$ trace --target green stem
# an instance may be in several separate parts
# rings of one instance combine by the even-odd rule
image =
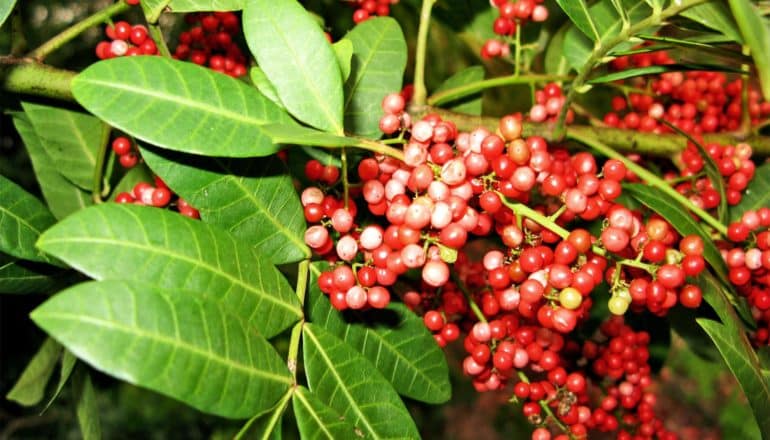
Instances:
[[[546,414],[545,420],[549,418],[560,428],[562,432],[568,435],[570,439],[575,439],[568,427],[561,422],[555,415],[550,407],[545,400],[539,400],[538,402],[541,408]],[[525,383],[529,384],[531,382],[527,376],[523,371],[519,370],[517,374],[520,380]]]
[[[304,318],[294,325],[291,332],[289,346],[289,350],[287,358],[287,365],[296,382],[296,374],[299,350],[299,346],[304,322]],[[297,280],[295,291],[302,307],[304,304],[308,283],[308,278],[310,265],[310,261],[306,259],[300,262],[298,266]]]
[[[0,89],[16,93],[40,96],[70,101],[74,100],[70,83],[77,73],[59,69],[27,60],[0,57]]]
[[[404,157],[403,151],[389,146],[379,142],[361,138],[357,140],[357,141],[353,146],[369,151],[391,157],[403,161]]]
[[[295,387],[290,387],[283,396],[276,406],[269,411],[269,418],[267,422],[263,427],[261,432],[260,432],[262,440],[274,437],[271,435],[280,421],[283,414],[288,405],[289,402],[294,393]],[[248,420],[235,436],[233,440],[240,440],[248,438],[253,438],[253,435],[250,435],[249,430],[256,420],[267,416],[261,412]]]
[[[102,195],[102,185],[105,160],[110,150],[109,145],[109,140],[111,132],[111,127],[105,123],[103,129],[100,149],[99,149],[93,174],[92,183],[92,198],[95,204],[100,204],[103,202]]]
[[[727,227],[707,212],[691,203],[690,200],[675,190],[664,180],[653,173],[635,163],[606,145],[595,139],[578,135],[574,133],[570,132],[568,138],[575,140],[596,150],[608,158],[613,158],[622,161],[630,171],[634,173],[649,185],[661,191],[674,199],[696,215],[702,220],[723,235],[727,235]]]
[[[32,58],[38,61],[44,60],[47,56],[75,38],[88,29],[103,22],[111,17],[119,14],[128,10],[131,7],[122,0],[76,23],[50,39],[28,54],[28,57]]]
[[[425,69],[427,54],[427,45],[428,33],[430,25],[432,8],[437,0],[423,0],[421,10],[417,40],[415,64],[414,83],[414,89],[413,102],[420,107],[426,103],[427,91],[425,81]]]
[[[440,105],[477,93],[486,89],[509,85],[540,83],[569,80],[572,76],[560,75],[542,75],[534,74],[532,75],[513,75],[466,83],[460,86],[444,90],[434,94],[427,99],[428,105]]]
[[[476,317],[480,322],[488,322],[485,316],[473,298],[472,294],[465,285],[456,273],[452,271],[451,277],[453,281],[456,285],[458,289],[462,292],[471,309]]]
[[[346,150],[344,147],[341,150],[341,174],[343,186],[343,192],[344,208],[348,210],[349,202],[349,189],[348,168],[348,164]]]
[[[148,24],[148,30],[149,34],[155,43],[158,49],[160,55],[167,58],[171,58],[171,54],[166,43],[159,25],[157,24]]]
[[[669,7],[638,22],[631,26],[623,27],[618,35],[605,41],[597,39],[593,50],[583,66],[578,71],[577,75],[572,83],[564,104],[559,114],[554,132],[554,136],[558,139],[564,138],[567,112],[578,91],[582,88],[596,64],[601,63],[609,51],[618,45],[629,40],[633,36],[649,28],[659,25],[668,18],[674,16],[687,9],[698,4],[703,3],[708,0],[687,0],[674,3]]]

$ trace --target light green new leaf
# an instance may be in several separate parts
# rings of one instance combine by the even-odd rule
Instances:
[[[30,361],[13,387],[7,394],[6,398],[16,402],[24,406],[33,406],[39,403],[42,399],[47,385],[58,361],[63,347],[52,338],[47,338],[38,351]]]
[[[45,293],[52,290],[58,283],[63,274],[61,270],[44,264],[31,262],[10,257],[4,254],[0,253],[0,294],[16,294]]]
[[[743,193],[743,196],[739,204],[731,208],[730,213],[730,217],[731,221],[736,221],[740,219],[744,212],[770,206],[770,163],[766,163],[756,168],[753,178]]]
[[[89,67],[72,81],[73,93],[78,102],[91,112],[118,128],[142,140],[166,149],[210,156],[243,157],[264,156],[276,152],[280,146],[273,145],[260,128],[266,123],[292,124],[292,120],[283,110],[246,83],[195,64],[158,57],[122,57],[99,62]]]
[[[380,138],[379,121],[381,114],[380,103],[387,94],[400,92],[407,58],[407,46],[399,23],[390,17],[380,17],[367,20],[354,27],[345,37],[353,43],[353,54],[350,76],[345,83],[345,130],[361,136],[372,138]]]
[[[343,99],[342,78],[336,55],[320,27],[300,3],[295,0],[250,0],[244,4],[243,23],[246,40],[259,65],[276,89],[281,101],[292,115],[301,121],[320,129],[338,134],[343,134]]]
[[[0,26],[2,26],[5,21],[10,15],[13,10],[14,6],[15,6],[16,0],[4,0],[0,2]]]
[[[66,178],[60,173],[61,168],[57,164],[48,154],[43,146],[42,142],[24,113],[12,113],[14,125],[22,139],[29,155],[36,178],[48,207],[57,219],[61,219],[73,212],[94,204],[90,194],[83,190]]]
[[[349,39],[343,38],[333,44],[332,47],[333,48],[338,61],[342,76],[343,82],[349,78],[351,71],[351,62],[353,54],[353,44]]]
[[[109,203],[92,207],[68,217],[42,235],[37,244],[41,249],[61,259],[74,268],[97,280],[117,280],[128,279],[151,282],[161,288],[184,289],[200,296],[209,294],[246,322],[254,323],[266,338],[279,333],[302,316],[298,301],[287,281],[273,265],[258,255],[240,239],[215,226],[187,218],[177,213],[150,207]]]
[[[465,95],[459,100],[455,98],[451,95],[443,94],[440,100],[434,100],[432,104],[437,105],[445,103],[449,103],[449,109],[457,112],[480,116],[482,112],[482,92],[480,88],[478,92],[471,95]],[[461,88],[467,84],[483,80],[485,75],[485,70],[483,66],[470,66],[456,73],[447,79],[443,84],[438,87],[434,93],[436,95],[449,90]]]
[[[179,288],[164,288],[132,281],[103,281],[82,283],[57,294],[31,313],[33,321],[54,337],[81,359],[98,369],[125,381],[145,387],[180,400],[202,411],[229,418],[245,418],[271,407],[290,386],[292,379],[287,367],[269,343],[258,333],[257,320],[246,322],[221,303],[213,290],[201,296]]]
[[[757,70],[760,84],[765,100],[770,100],[770,26],[758,7],[748,0],[728,0],[729,5],[744,41],[749,48]]]
[[[285,107],[281,101],[275,88],[261,68],[255,66],[250,69],[250,78],[260,92],[278,106],[283,109],[285,109]]]
[[[585,0],[555,0],[561,8],[568,16],[572,22],[585,36],[594,41],[599,39],[599,34],[590,12],[587,4]]]
[[[76,402],[76,414],[81,435],[84,440],[101,440],[102,436],[100,418],[100,412],[96,394],[89,374],[84,368],[80,368],[76,373],[72,383],[72,392]]]
[[[319,326],[311,323],[303,326],[303,350],[306,373],[310,390],[321,400],[344,417],[346,421],[354,426],[366,436],[375,439],[409,439],[420,438],[417,429],[403,403],[394,389],[371,362],[346,343]]]
[[[736,23],[732,16],[729,7],[724,0],[708,0],[710,1],[693,6],[682,11],[681,15],[705,27],[718,31],[727,36],[736,42],[741,43],[743,39]]]
[[[293,394],[293,408],[301,438],[306,439],[322,439],[333,440],[363,437],[363,433],[359,432],[336,411],[326,405],[317,397],[305,387],[299,386]]]
[[[43,411],[48,409],[62,391],[77,363],[77,358],[71,351],[64,349],[60,361],[60,371],[58,384],[53,394],[46,405]]]
[[[316,262],[311,268],[311,276],[308,313],[312,322],[321,326],[357,350],[373,363],[399,394],[422,401],[435,404],[446,402],[451,396],[451,387],[446,357],[420,318],[401,304],[391,303],[386,310],[379,311],[373,310],[356,317],[349,314],[343,315],[331,306],[328,299],[320,290],[317,283],[318,274],[327,266]]]
[[[359,141],[353,138],[332,134],[306,127],[296,127],[288,125],[278,124],[273,124],[264,126],[266,134],[276,143],[301,145],[331,147],[338,147],[354,145]]]
[[[92,181],[98,153],[105,139],[106,131],[110,130],[109,126],[93,116],[57,107],[53,107],[23,102],[22,106],[29,121],[34,129],[41,144],[62,175],[82,189],[89,190],[92,186]]]
[[[57,221],[43,203],[6,177],[0,175],[0,227],[0,252],[23,259],[41,262],[51,262],[48,258],[35,248],[35,243],[41,233]]]
[[[285,165],[278,157],[273,156],[263,159],[238,159],[208,158],[143,147],[142,155],[147,164],[178,194],[198,209],[204,221],[221,227],[229,231],[243,243],[254,247],[257,253],[275,264],[295,262],[310,256],[310,251],[304,242],[305,220],[302,206]]]

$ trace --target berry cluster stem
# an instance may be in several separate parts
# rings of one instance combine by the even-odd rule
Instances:
[[[304,317],[292,328],[289,345],[289,350],[287,358],[287,365],[296,382],[296,374],[300,342],[304,323]],[[300,302],[300,306],[304,306],[305,297],[308,285],[308,278],[310,266],[310,261],[306,259],[300,262],[298,266],[297,280],[296,285],[295,292]]]
[[[99,204],[103,202],[102,197],[103,174],[105,169],[105,161],[110,151],[109,140],[111,132],[111,128],[108,124],[103,124],[102,136],[101,141],[101,145],[97,155],[96,162],[93,173],[92,184],[92,198],[95,204]]]
[[[470,307],[477,319],[481,322],[488,322],[484,314],[481,310],[478,305],[473,298],[471,293],[456,273],[452,271],[451,277],[457,287],[463,294]]]
[[[423,0],[422,4],[418,31],[416,53],[414,79],[414,90],[413,101],[417,106],[422,106],[426,103],[427,91],[425,81],[425,70],[427,54],[427,45],[428,35],[431,18],[431,12],[436,0]]]
[[[125,1],[121,0],[116,3],[106,8],[99,11],[67,28],[47,41],[37,48],[30,52],[27,56],[41,63],[46,57],[60,48],[64,45],[72,40],[88,29],[94,26],[102,23],[114,16],[127,11],[130,7]]]
[[[545,400],[539,400],[538,402],[542,410],[545,412],[546,416],[545,421],[549,418],[561,429],[561,431],[568,435],[571,440],[575,438],[568,427],[556,417],[552,410],[548,405]],[[516,373],[521,381],[528,384],[531,382],[524,371],[520,370]]]
[[[444,90],[431,95],[427,100],[427,104],[433,106],[441,105],[482,91],[491,88],[510,85],[523,84],[536,84],[557,81],[565,81],[571,79],[571,76],[563,75],[547,75],[539,74],[521,75],[516,74],[466,83],[460,86]]]

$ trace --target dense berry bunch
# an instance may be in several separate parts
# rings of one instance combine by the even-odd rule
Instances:
[[[158,52],[155,43],[149,36],[147,28],[142,25],[132,25],[125,21],[119,21],[105,28],[105,33],[108,39],[97,44],[96,49],[96,54],[99,59],[107,59],[115,57],[141,55],[156,55]]]
[[[542,4],[544,0],[492,0],[492,5],[497,9],[498,15],[493,24],[493,32],[503,38],[502,40],[494,39],[488,40],[481,49],[481,54],[483,58],[507,57],[510,53],[510,49],[509,44],[513,43],[511,37],[517,33],[520,27],[524,25],[528,22],[542,22],[547,20],[549,13],[547,7]]]
[[[182,32],[179,37],[179,43],[173,53],[174,59],[187,60],[199,65],[207,66],[216,71],[235,77],[240,77],[247,73],[247,60],[241,49],[235,40],[241,31],[239,18],[233,12],[216,12],[210,13],[187,14],[186,21],[191,27],[188,31]]]
[[[115,202],[120,203],[128,203],[163,208],[174,204],[180,214],[196,219],[200,218],[199,212],[191,206],[182,198],[176,198],[175,203],[172,203],[175,195],[161,179],[156,176],[154,179],[154,186],[146,182],[140,182],[135,185],[131,192],[122,192],[116,195]]]
[[[390,11],[391,5],[398,3],[399,0],[344,0],[356,9],[353,14],[353,21],[356,23],[360,23],[374,16],[386,16],[390,15]]]
[[[563,107],[566,100],[561,88],[557,83],[549,83],[541,90],[535,91],[535,103],[530,110],[529,115],[529,119],[534,122],[555,122]],[[574,112],[569,108],[566,117],[566,122],[569,123],[574,119]]]

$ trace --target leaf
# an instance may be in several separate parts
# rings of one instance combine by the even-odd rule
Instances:
[[[298,301],[288,283],[274,266],[252,251],[250,247],[234,236],[214,226],[182,216],[175,212],[142,206],[109,203],[92,207],[68,217],[42,235],[37,245],[46,252],[56,256],[90,277],[99,280],[121,280],[128,279],[151,282],[161,288],[184,289],[201,296],[210,295],[246,322],[254,323],[265,337],[271,337],[279,333],[302,316]]]
[[[623,190],[628,193],[655,212],[659,214],[669,222],[682,236],[696,234],[702,238],[704,243],[704,258],[722,279],[726,279],[727,271],[725,263],[713,241],[703,229],[678,202],[660,191],[642,184],[623,184]]]
[[[361,136],[372,138],[380,138],[379,120],[382,115],[380,103],[388,93],[400,92],[407,59],[407,48],[404,36],[400,26],[395,20],[389,17],[380,17],[367,20],[354,27],[346,36],[354,45],[351,74],[345,83],[345,130]]]
[[[587,37],[592,40],[596,40],[599,39],[598,31],[597,29],[585,0],[556,0],[556,2],[567,15],[575,26]]]
[[[548,74],[561,75],[567,74],[569,71],[569,64],[563,53],[563,47],[566,42],[565,37],[567,33],[571,28],[569,22],[566,22],[553,36],[548,43],[543,60],[544,66],[544,73]]]
[[[98,369],[127,382],[151,389],[184,402],[202,411],[229,418],[245,418],[271,407],[288,388],[292,381],[289,370],[270,344],[258,333],[257,320],[246,321],[223,305],[212,291],[205,295],[197,295],[180,288],[166,288],[134,281],[103,281],[82,283],[57,294],[31,313],[33,321],[54,337],[81,359]]]
[[[5,21],[10,15],[13,10],[14,6],[15,6],[16,0],[5,0],[0,3],[0,26],[2,26]]]
[[[282,109],[286,109],[279,97],[274,85],[270,82],[263,70],[255,66],[250,69],[250,78],[259,91],[272,102]]]
[[[21,103],[26,115],[35,131],[40,142],[59,171],[63,176],[82,189],[87,190],[92,187],[92,181],[98,153],[103,144],[107,132],[110,128],[96,117],[56,107],[52,107],[29,103]]]
[[[349,39],[343,38],[332,44],[342,75],[343,82],[347,81],[351,72],[351,64],[353,53],[353,44]]]
[[[756,355],[743,334],[727,325],[703,318],[698,318],[697,322],[709,335],[722,355],[728,367],[736,378],[748,400],[760,429],[763,438],[770,438],[770,392],[767,381],[761,373]]]
[[[14,125],[23,140],[31,161],[34,172],[46,203],[50,210],[57,219],[63,218],[71,213],[93,204],[91,194],[81,189],[61,174],[56,162],[52,160],[44,148],[40,139],[25,114],[20,112],[12,114]]]
[[[762,91],[765,100],[770,100],[770,28],[762,14],[758,8],[748,0],[728,0],[729,5],[744,41],[749,48],[757,70]]]
[[[62,270],[53,268],[48,265],[23,260],[19,260],[0,253],[0,293],[24,294],[37,293],[45,293],[53,289],[59,282],[62,277]]]
[[[305,387],[299,386],[294,393],[292,401],[297,424],[301,438],[306,439],[328,439],[328,440],[361,438],[365,436],[350,424],[336,411],[326,405]]]
[[[61,354],[62,346],[51,338],[47,338],[34,356],[30,361],[13,387],[6,396],[7,399],[14,401],[23,406],[33,406],[39,403],[42,399],[44,395],[46,387]]]
[[[762,207],[770,206],[770,163],[766,163],[756,168],[754,175],[747,188],[743,191],[743,196],[739,204],[731,208],[730,213],[730,217],[731,221],[738,221],[745,212],[751,210],[756,210]]]
[[[77,357],[71,352],[65,349],[62,354],[60,364],[60,372],[59,381],[56,389],[43,410],[46,411],[51,405],[62,391],[70,376],[77,362]]]
[[[149,23],[157,22],[160,15],[166,10],[179,13],[184,12],[211,11],[223,11],[238,10],[242,9],[243,4],[243,0],[142,0],[140,3]]]
[[[688,64],[667,64],[665,65],[657,65],[627,69],[602,75],[587,81],[590,84],[598,84],[612,82],[619,80],[640,76],[658,74],[667,72],[686,71],[711,71],[722,72],[741,73],[741,71],[724,65]]]
[[[338,147],[355,145],[359,142],[357,139],[328,133],[311,128],[303,127],[294,127],[290,125],[278,124],[264,125],[265,133],[276,143],[329,147]]]
[[[734,19],[733,18],[728,6],[724,0],[709,0],[707,2],[695,5],[686,9],[679,14],[703,26],[717,31],[729,37],[736,42],[741,43],[743,39]]]
[[[76,414],[81,433],[81,437],[85,440],[98,440],[102,437],[100,420],[99,415],[99,409],[95,391],[89,373],[81,367],[76,373],[72,383],[72,388],[76,403]]]
[[[461,87],[467,84],[484,80],[485,70],[483,66],[470,66],[456,73],[449,78],[440,86],[436,90],[433,94]],[[478,92],[458,100],[450,101],[441,100],[441,102],[451,102],[453,105],[448,106],[449,109],[457,112],[480,116],[482,112],[482,91]]]
[[[275,264],[295,262],[310,257],[310,251],[304,242],[305,222],[304,213],[299,198],[284,164],[277,156],[271,156],[261,160],[209,158],[181,154],[152,148],[141,147],[142,155],[147,164],[178,194],[198,209],[204,221],[226,229],[246,245],[254,247],[257,253]]]
[[[347,344],[318,325],[310,323],[303,326],[303,351],[305,368],[310,390],[330,407],[338,412],[350,423],[366,435],[376,439],[411,439],[419,437],[416,427],[404,405],[393,388],[376,368],[373,364]]]
[[[35,248],[35,243],[41,233],[57,221],[44,204],[13,182],[5,177],[0,175],[0,215],[0,252],[23,259],[41,262],[51,262],[48,258]]]
[[[73,93],[78,102],[88,110],[121,130],[149,143],[172,150],[211,156],[244,157],[270,155],[279,149],[262,133],[262,125],[269,123],[291,124],[292,120],[285,112],[246,83],[195,64],[159,57],[121,57],[94,64],[78,75],[72,82]]]
[[[235,440],[249,439],[270,440],[281,440],[281,420],[287,406],[289,400],[292,396],[294,388],[290,388],[278,402],[274,407],[260,414],[258,414],[249,419],[234,437]]]
[[[402,304],[391,303],[386,310],[374,311],[356,316],[348,314],[344,315],[331,306],[328,299],[319,289],[317,279],[320,273],[328,266],[316,263],[311,266],[310,297],[308,313],[312,322],[319,325],[357,350],[373,363],[399,394],[424,402],[436,404],[446,402],[451,396],[451,387],[446,357],[420,318]]]
[[[343,134],[343,94],[341,72],[334,52],[321,29],[304,7],[294,0],[250,0],[244,6],[243,23],[246,40],[259,65],[275,87],[281,100],[292,115],[301,121],[319,129],[339,134]]]

